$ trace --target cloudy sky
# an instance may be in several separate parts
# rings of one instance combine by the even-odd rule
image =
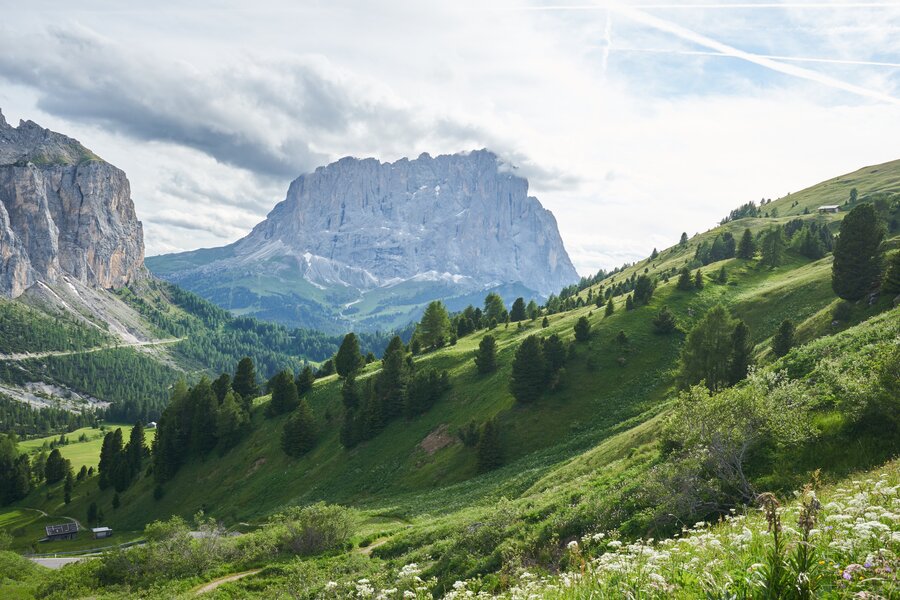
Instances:
[[[0,107],[11,124],[26,118],[73,136],[128,173],[150,254],[220,245],[242,237],[280,200],[294,177],[345,155],[374,156],[383,160],[488,147],[518,166],[543,204],[554,212],[571,257],[582,275],[647,255],[653,247],[669,246],[684,231],[705,230],[736,205],[763,197],[772,198],[862,166],[900,158],[900,2],[724,1],[640,2],[414,1],[314,1],[120,2],[83,0],[77,3],[0,0]]]

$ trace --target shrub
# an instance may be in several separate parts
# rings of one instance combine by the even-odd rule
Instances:
[[[342,548],[354,533],[357,519],[355,513],[344,507],[321,502],[305,507],[293,507],[273,517],[272,521],[283,528],[280,545],[285,550],[301,556],[317,554]]]

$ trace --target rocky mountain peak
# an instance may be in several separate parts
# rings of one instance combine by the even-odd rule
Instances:
[[[121,287],[144,273],[143,260],[144,253],[142,227],[136,217],[129,184],[124,172],[105,162],[74,139],[44,128],[32,121],[21,121],[18,127],[12,127],[0,116],[0,294],[14,298],[39,281],[51,283],[67,275],[89,286],[107,288]]]

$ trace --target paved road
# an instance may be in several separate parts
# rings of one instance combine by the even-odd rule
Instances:
[[[182,341],[187,338],[182,337],[159,340],[155,340],[125,343],[114,344],[85,349],[62,351],[50,351],[30,353],[0,354],[0,361],[20,361],[34,359],[92,353],[115,348],[136,347],[142,347],[173,344]]]
[[[93,556],[76,556],[72,557],[33,557],[29,559],[39,565],[52,569],[59,569],[68,564],[91,559],[96,557]]]

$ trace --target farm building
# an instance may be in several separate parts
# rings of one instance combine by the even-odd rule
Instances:
[[[818,207],[818,213],[839,213],[841,208],[837,205],[824,205]]]
[[[112,529],[108,527],[97,527],[92,529],[93,539],[100,539],[104,538],[111,537],[113,533]]]
[[[77,537],[78,529],[78,524],[69,522],[71,523],[48,525],[45,528],[46,536],[45,541],[68,540],[74,539]]]

